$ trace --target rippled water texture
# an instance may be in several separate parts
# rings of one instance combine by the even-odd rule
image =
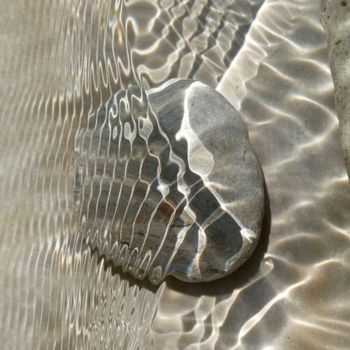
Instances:
[[[2,349],[242,349],[289,350],[350,349],[350,305],[348,295],[350,284],[350,192],[340,146],[337,120],[333,104],[333,87],[327,58],[325,34],[319,20],[319,2],[298,0],[234,1],[84,1],[76,0],[56,1],[32,0],[25,3],[3,0],[0,16],[0,137],[1,141],[0,268],[0,337]],[[72,211],[75,173],[73,156],[75,135],[90,114],[111,95],[132,85],[148,89],[176,77],[196,79],[216,88],[240,111],[248,127],[252,145],[264,169],[271,213],[267,213],[260,244],[252,258],[235,273],[218,282],[189,286],[171,279],[157,288],[136,283],[113,269],[94,254],[77,233],[76,214]]]

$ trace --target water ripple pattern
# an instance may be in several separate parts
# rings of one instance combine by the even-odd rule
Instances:
[[[333,102],[333,86],[327,61],[325,34],[319,22],[319,2],[296,0],[220,0],[212,1],[136,0],[64,1],[30,0],[26,2],[2,0],[0,17],[0,124],[0,194],[0,337],[2,349],[224,349],[348,350],[350,342],[349,303],[348,292],[350,284],[349,255],[349,229],[350,191],[343,163]],[[270,197],[271,229],[267,224],[256,254],[237,272],[221,281],[194,287],[170,280],[157,289],[142,286],[118,273],[96,255],[79,235],[74,203],[74,145],[77,132],[87,123],[87,118],[112,95],[131,86],[152,88],[170,79],[178,77],[196,79],[216,88],[240,111],[248,126],[251,142],[262,164]]]
[[[319,19],[319,2],[291,1],[265,1],[246,37],[245,43],[216,88],[240,111],[248,126],[251,142],[262,164],[269,194],[271,213],[271,224],[267,226],[255,255],[238,271],[216,285],[190,287],[169,281],[160,301],[152,329],[157,340],[157,348],[162,349],[298,349],[314,350],[321,349],[348,349],[350,344],[349,302],[347,296],[350,284],[349,253],[350,225],[349,221],[350,192],[340,146],[338,125],[333,103],[333,86],[328,64],[325,34]]]
[[[90,246],[114,264],[139,279],[149,278],[151,283],[157,285],[169,275],[191,282],[200,282],[218,279],[233,271],[249,257],[257,244],[261,229],[264,203],[263,179],[260,167],[249,143],[247,130],[239,114],[217,91],[202,83],[188,79],[173,79],[157,88],[149,90],[145,94],[141,88],[121,90],[89,116],[86,127],[78,131],[76,142],[76,207],[79,212],[80,233],[88,239]]]

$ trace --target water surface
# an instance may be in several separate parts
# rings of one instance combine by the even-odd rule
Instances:
[[[88,2],[80,0],[56,1],[30,1],[25,4],[3,0],[0,27],[0,99],[2,107],[0,113],[1,164],[0,257],[0,337],[3,349],[224,349],[306,349],[348,349],[350,345],[349,302],[350,190],[343,162],[333,101],[333,86],[328,65],[325,34],[319,21],[319,3],[296,0],[264,1],[108,1]],[[158,289],[140,285],[113,270],[94,254],[77,233],[76,214],[72,211],[74,174],[73,150],[76,133],[87,122],[87,116],[112,94],[131,85],[147,88],[156,86],[173,77],[186,77],[200,80],[216,88],[240,111],[248,127],[252,145],[263,167],[269,199],[269,206],[261,242],[256,253],[239,271],[215,283],[190,286],[170,279]]]

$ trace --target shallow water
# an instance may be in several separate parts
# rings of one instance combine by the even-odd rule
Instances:
[[[3,349],[99,349],[104,348],[127,349],[346,349],[350,347],[350,310],[348,298],[350,275],[348,264],[350,252],[350,190],[343,162],[333,101],[333,86],[328,65],[325,34],[319,20],[319,3],[300,1],[176,1],[112,1],[87,2],[75,0],[59,1],[30,1],[26,5],[4,0],[0,23],[0,102],[1,175],[0,246],[0,337]],[[158,289],[131,281],[98,259],[77,233],[76,217],[72,211],[74,170],[73,153],[75,135],[90,113],[113,93],[133,83],[146,88],[155,86],[173,77],[188,77],[200,80],[216,88],[240,111],[248,127],[252,144],[264,170],[269,204],[261,241],[253,257],[234,274],[213,283],[190,285],[170,279]]]

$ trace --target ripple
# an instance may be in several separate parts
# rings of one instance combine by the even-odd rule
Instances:
[[[336,118],[333,110],[331,77],[327,65],[325,36],[318,19],[318,5],[299,2],[280,2],[266,1],[261,9],[246,38],[245,44],[228,69],[218,88],[240,111],[248,125],[253,147],[262,163],[270,199],[272,220],[268,247],[259,269],[239,286],[225,280],[220,287],[226,294],[209,296],[211,287],[201,290],[193,302],[192,310],[196,310],[203,298],[215,304],[207,322],[213,322],[213,315],[217,315],[209,342],[198,337],[196,341],[185,333],[168,333],[164,326],[159,343],[159,348],[180,344],[177,348],[190,349],[195,344],[204,348],[243,349],[261,348],[276,349],[290,349],[345,348],[349,342],[346,330],[350,325],[347,321],[348,303],[340,297],[348,284],[348,269],[344,269],[349,242],[349,223],[346,217],[349,210],[349,189],[345,179],[345,170],[342,163]],[[187,289],[178,290],[177,300],[188,297]],[[172,302],[165,289],[160,304]],[[267,263],[272,267],[262,276],[260,270],[266,269]],[[160,307],[153,324],[158,324],[157,316],[164,310]],[[188,306],[184,319],[193,312]],[[233,274],[231,279],[238,279],[237,275]],[[337,312],[339,306],[345,312]],[[224,300],[224,313],[221,306]]]
[[[250,147],[246,128],[237,112],[228,104],[222,96],[206,85],[192,80],[174,79],[157,88],[149,90],[143,94],[141,89],[135,87],[120,91],[113,96],[88,118],[87,125],[79,131],[76,143],[76,156],[77,170],[75,184],[76,206],[79,213],[80,233],[89,240],[90,246],[127,272],[139,279],[147,277],[155,285],[160,284],[169,274],[189,282],[201,282],[217,279],[233,271],[249,257],[257,244],[260,233],[264,202],[263,178],[260,167]],[[224,144],[217,134],[226,139]]]
[[[5,297],[0,300],[0,337],[3,349],[74,349],[78,348],[153,349],[349,349],[349,302],[346,294],[349,289],[349,223],[350,195],[339,142],[338,126],[333,103],[333,85],[328,66],[325,34],[319,22],[319,2],[280,0],[181,1],[169,0],[149,1],[31,1],[25,3],[3,0],[0,27],[0,80],[1,197],[0,224],[0,291]],[[78,234],[77,213],[73,212],[75,171],[73,157],[76,133],[85,126],[89,115],[112,95],[133,85],[153,89],[171,78],[195,79],[214,87],[239,111],[248,126],[251,143],[263,167],[270,201],[271,225],[266,223],[256,253],[237,271],[218,282],[189,287],[185,284],[170,279],[157,290],[128,279],[94,254]]]

